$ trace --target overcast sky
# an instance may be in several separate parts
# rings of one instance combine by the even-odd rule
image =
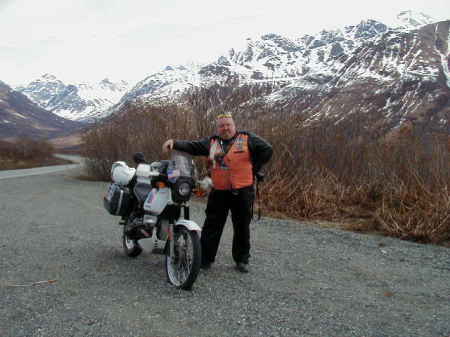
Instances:
[[[268,33],[277,33],[291,37],[317,33],[321,30],[355,24],[364,19],[373,18],[389,24],[400,11],[409,9],[422,12],[440,20],[450,19],[450,0],[390,0],[364,1],[358,0],[344,1],[313,0],[305,4],[301,1],[287,0],[127,0],[0,0],[0,79],[10,85],[26,84],[45,73],[51,73],[66,82],[98,81],[106,77],[114,81],[125,79],[133,84],[167,65],[185,64],[191,62],[210,62],[233,47],[242,48],[247,37],[256,37]]]

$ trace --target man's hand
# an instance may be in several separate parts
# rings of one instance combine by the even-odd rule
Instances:
[[[172,150],[174,145],[174,140],[172,139],[171,139],[167,140],[167,141],[163,143],[162,147],[162,151],[165,153],[166,153]]]

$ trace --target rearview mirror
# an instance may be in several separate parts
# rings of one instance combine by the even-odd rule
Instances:
[[[137,164],[145,163],[145,158],[143,153],[142,152],[138,152],[134,154],[133,157],[134,162]]]

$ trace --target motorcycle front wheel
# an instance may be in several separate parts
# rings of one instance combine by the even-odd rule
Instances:
[[[130,239],[125,230],[125,225],[124,228],[122,238],[122,244],[124,252],[128,257],[136,257],[142,253],[142,248],[138,242],[138,240],[132,239]]]
[[[199,237],[197,232],[188,230],[184,228],[178,228],[180,229],[175,229],[173,237],[174,243],[174,253],[171,257],[169,248],[166,257],[166,272],[168,280],[170,283],[179,288],[186,290],[190,290],[198,275],[200,270],[201,256],[201,249]]]

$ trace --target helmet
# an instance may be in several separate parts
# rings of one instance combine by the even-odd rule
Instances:
[[[136,170],[133,168],[128,167],[126,163],[122,161],[112,163],[111,174],[112,181],[116,183],[124,186],[128,184],[130,182],[134,175]]]

